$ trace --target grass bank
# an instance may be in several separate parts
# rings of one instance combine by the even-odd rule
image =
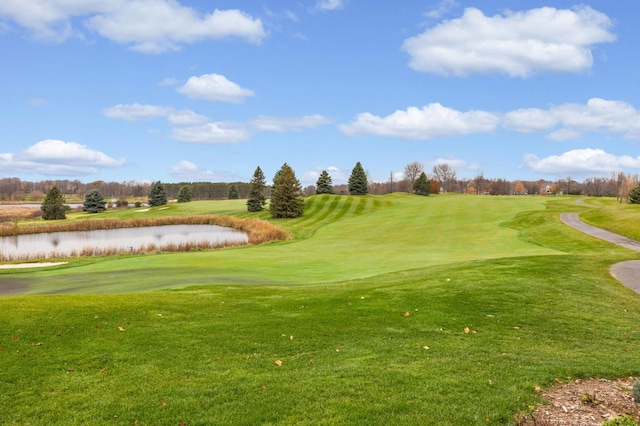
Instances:
[[[297,238],[276,244],[199,253],[152,255],[94,261],[61,269],[0,274],[0,282],[24,293],[72,293],[76,294],[0,298],[0,424],[185,424],[190,425],[227,424],[418,424],[449,425],[512,424],[540,399],[534,389],[578,378],[640,375],[636,358],[640,347],[640,298],[608,275],[610,265],[639,255],[591,238],[559,223],[558,214],[564,211],[590,211],[590,207],[577,205],[572,198],[550,200],[540,197],[392,196],[378,197],[311,197],[304,218],[279,222]],[[190,209],[216,210],[215,205],[205,203]],[[94,292],[131,294],[77,294]]]

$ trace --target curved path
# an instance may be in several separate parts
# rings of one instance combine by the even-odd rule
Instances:
[[[564,223],[580,231],[592,236],[612,243],[628,249],[640,252],[640,241],[629,238],[586,224],[579,219],[578,213],[565,213],[560,215],[560,220]],[[640,260],[632,260],[619,263],[612,266],[611,271],[612,276],[634,291],[640,294]]]

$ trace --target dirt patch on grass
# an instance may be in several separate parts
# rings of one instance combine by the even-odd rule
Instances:
[[[599,426],[604,422],[625,414],[631,415],[640,421],[640,404],[634,401],[631,392],[631,388],[635,379],[631,377],[614,380],[597,379],[583,380],[577,380],[568,384],[564,384],[542,392],[542,396],[550,403],[538,407],[532,414],[521,419],[518,425],[523,426]]]

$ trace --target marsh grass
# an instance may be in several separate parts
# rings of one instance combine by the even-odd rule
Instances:
[[[175,225],[216,225],[236,229],[247,233],[250,244],[261,244],[290,238],[289,234],[281,228],[261,219],[244,219],[231,216],[205,215],[196,215],[192,216],[177,216],[144,218],[84,220],[45,222],[33,222],[26,225],[9,222],[0,224],[0,236],[8,236],[41,233],[82,231],[144,227]]]

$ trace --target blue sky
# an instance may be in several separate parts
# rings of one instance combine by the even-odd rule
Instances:
[[[420,161],[428,173],[436,163],[447,162],[461,176],[528,180],[609,176],[616,170],[636,174],[640,168],[640,87],[638,83],[640,3],[634,0],[550,1],[445,0],[441,1],[335,0],[280,1],[147,0],[1,0],[0,5],[0,90],[3,109],[0,118],[0,177],[18,177],[25,180],[64,179],[119,181],[248,181],[258,165],[269,179],[287,161],[304,186],[315,183],[321,170],[328,170],[335,183],[344,183],[358,160],[376,182],[401,178],[406,163]]]

